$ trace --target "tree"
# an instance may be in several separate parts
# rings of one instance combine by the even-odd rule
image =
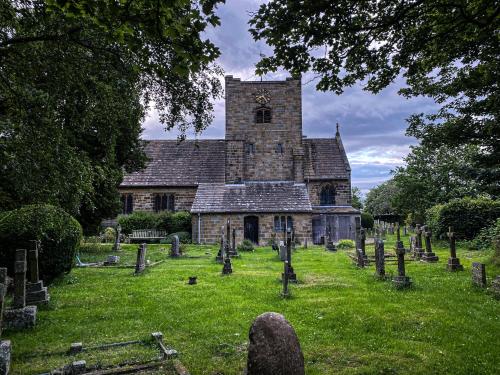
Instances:
[[[357,209],[362,209],[363,207],[361,192],[359,188],[357,187],[353,187],[352,190],[351,195],[352,193],[352,207],[356,208]]]
[[[393,201],[398,193],[398,189],[393,179],[391,179],[373,188],[369,191],[366,197],[365,204],[365,212],[369,213],[373,216],[382,215],[398,215],[399,213],[396,207],[394,206]]]
[[[256,40],[264,39],[274,50],[273,56],[263,58],[257,65],[257,73],[262,74],[282,67],[296,76],[311,70],[319,77],[318,90],[330,90],[340,94],[344,88],[363,81],[366,90],[376,93],[395,81],[400,74],[404,77],[408,86],[399,91],[406,97],[423,95],[434,99],[441,107],[435,114],[414,114],[409,119],[408,134],[416,137],[426,145],[436,148],[441,146],[458,147],[470,144],[478,146],[478,152],[472,161],[475,171],[471,176],[480,184],[483,190],[495,196],[500,195],[500,118],[500,91],[498,85],[500,81],[500,48],[498,34],[500,26],[500,7],[498,1],[484,0],[437,0],[431,1],[417,0],[345,1],[307,0],[296,2],[285,0],[272,0],[261,6],[250,21],[251,31]]]
[[[30,1],[14,2],[0,0],[0,166],[0,211],[31,203],[50,203],[60,206],[79,219],[88,232],[104,217],[115,216],[119,207],[117,187],[121,183],[123,170],[130,171],[139,169],[145,161],[140,138],[142,121],[149,103],[154,103],[167,130],[177,126],[182,132],[191,127],[200,132],[211,122],[211,99],[220,95],[219,69],[212,63],[220,52],[208,41],[202,41],[200,34],[208,24],[217,24],[218,20],[213,13],[216,1],[185,1],[159,2],[145,1],[123,2],[64,1]]]

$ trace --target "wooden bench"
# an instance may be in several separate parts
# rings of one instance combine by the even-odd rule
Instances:
[[[142,230],[133,230],[131,235],[129,237],[130,240],[158,240],[165,239],[167,235],[165,230],[160,230],[148,229],[144,229]]]

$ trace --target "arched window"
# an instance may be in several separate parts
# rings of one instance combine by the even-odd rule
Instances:
[[[121,195],[122,209],[122,213],[125,214],[131,214],[133,211],[133,195],[131,194],[123,194]]]
[[[324,187],[323,187],[320,193],[320,205],[324,206],[325,205],[335,205],[335,189],[332,185],[328,185]]]
[[[271,113],[271,109],[267,107],[260,107],[255,110],[255,122],[258,123],[271,123],[272,116]]]

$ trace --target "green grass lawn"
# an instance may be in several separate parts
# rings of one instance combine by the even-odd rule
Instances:
[[[12,340],[13,350],[12,374],[39,373],[70,362],[74,358],[61,354],[43,355],[52,352],[64,352],[71,343],[80,341],[89,346],[119,341],[147,339],[152,331],[163,331],[165,343],[178,350],[180,359],[192,374],[241,374],[246,363],[248,332],[253,319],[265,311],[281,312],[296,330],[304,353],[307,374],[500,374],[500,303],[485,291],[471,287],[471,261],[487,261],[492,252],[469,252],[459,247],[458,254],[465,268],[464,272],[450,273],[445,270],[449,250],[445,247],[434,246],[440,260],[436,265],[410,261],[405,268],[415,284],[410,290],[396,291],[390,283],[373,279],[374,265],[364,269],[356,269],[344,250],[331,254],[318,247],[297,250],[293,255],[293,265],[300,283],[291,286],[291,299],[280,298],[282,264],[271,248],[260,248],[233,261],[234,274],[221,277],[222,266],[214,262],[216,247],[188,246],[188,258],[170,259],[134,278],[132,269],[79,268],[50,288],[52,301],[49,306],[39,311],[37,327],[30,331],[4,332],[3,337]],[[119,362],[120,351],[111,350],[86,356],[87,364]],[[149,358],[155,355],[155,349],[146,345],[132,349],[125,355],[132,358]],[[137,245],[124,245],[123,260],[135,259]],[[148,245],[151,256],[167,258],[158,245]],[[104,260],[108,253],[81,255],[84,261],[95,259]],[[500,273],[500,269],[487,264],[488,278]],[[198,275],[198,285],[187,285],[188,276]],[[394,237],[386,241],[386,251],[392,251]],[[386,265],[387,273],[396,273],[396,265]],[[373,254],[373,245],[367,245],[367,251]]]

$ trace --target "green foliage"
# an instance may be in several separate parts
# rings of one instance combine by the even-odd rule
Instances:
[[[184,231],[182,232],[175,232],[168,235],[165,239],[160,241],[160,243],[165,244],[170,244],[174,241],[173,240],[174,235],[177,235],[179,238],[179,242],[183,244],[190,244],[191,242],[191,234],[188,232]]]
[[[483,228],[491,226],[500,215],[500,200],[493,200],[486,198],[478,198],[476,199],[468,198],[462,199],[455,199],[446,204],[436,206],[428,210],[426,214],[426,223],[430,228],[435,236],[439,238],[445,238],[449,227],[451,226],[458,239],[465,239],[470,240],[477,236]]]
[[[107,227],[104,231],[103,236],[103,241],[106,242],[114,242],[116,237],[116,233],[115,229],[111,227]]]
[[[362,212],[361,215],[361,226],[364,228],[368,229],[372,229],[374,226],[374,219],[372,215],[368,213],[364,212]]]
[[[369,213],[374,216],[378,215],[389,214],[397,214],[397,208],[394,206],[393,201],[398,193],[398,188],[393,180],[391,179],[370,190],[367,195],[365,202],[365,212]]]
[[[344,250],[350,249],[354,249],[355,247],[355,243],[353,240],[343,239],[344,240],[340,240],[338,244],[336,245],[337,249]]]
[[[359,188],[357,187],[353,187],[352,190],[351,195],[352,193],[352,200],[351,206],[357,209],[362,209],[363,207],[361,192]]]
[[[82,230],[80,225],[75,219],[60,208],[49,205],[32,205],[4,213],[0,218],[0,264],[5,265],[12,275],[16,249],[29,249],[34,247],[30,240],[41,240],[41,249],[39,256],[39,268],[41,278],[48,283],[64,273],[70,272],[74,261],[75,254],[82,238]]]
[[[498,218],[493,225],[481,229],[479,233],[471,242],[472,248],[479,250],[484,250],[497,247],[500,241],[500,218]]]
[[[186,232],[191,233],[192,228],[191,223],[191,215],[189,212],[181,211],[173,213],[166,211],[157,213],[146,211],[135,211],[128,215],[118,215],[118,223],[121,225],[123,234],[131,234],[133,230],[150,229],[164,230],[168,233]]]
[[[241,252],[250,252],[254,251],[254,245],[250,240],[246,239],[244,240],[243,240],[241,244],[237,246],[237,250]]]
[[[79,247],[78,253],[80,254],[84,253],[87,254],[91,254],[104,256],[110,254],[108,253],[112,251],[112,246],[113,245],[109,244],[94,242],[82,242]]]
[[[400,94],[406,97],[426,96],[433,99],[440,107],[435,113],[414,115],[409,118],[408,134],[417,138],[432,149],[445,145],[453,148],[471,144],[477,146],[477,152],[471,160],[473,167],[467,177],[477,182],[483,190],[497,197],[500,193],[500,141],[498,104],[500,97],[498,86],[498,31],[500,24],[498,2],[487,0],[441,1],[410,1],[392,0],[370,1],[307,1],[272,0],[261,5],[250,21],[251,29],[254,39],[263,40],[273,49],[273,55],[264,57],[257,65],[257,73],[262,74],[282,68],[295,76],[311,71],[319,80],[316,89],[338,93],[360,81],[366,90],[377,93],[395,81],[402,74],[408,87],[401,87]]]

